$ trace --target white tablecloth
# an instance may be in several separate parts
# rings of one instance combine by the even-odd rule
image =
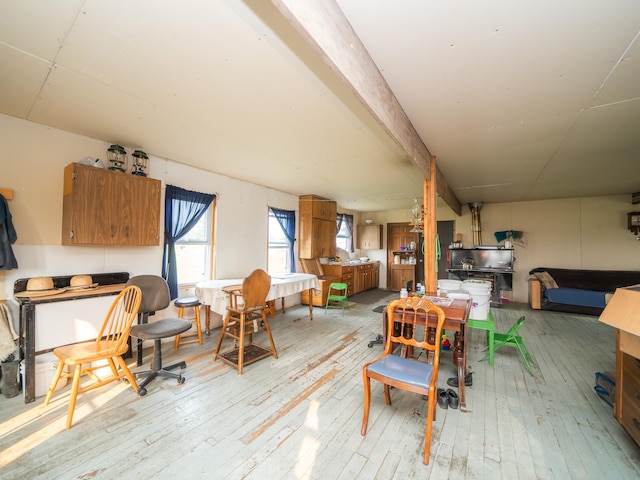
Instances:
[[[275,275],[271,275],[271,287],[266,298],[267,301],[276,299],[299,293],[305,290],[314,289],[319,293],[320,289],[318,279],[315,275],[300,273],[289,273],[291,274]],[[233,285],[242,285],[243,279],[226,279],[222,280],[212,280],[201,282],[196,285],[195,291],[196,295],[202,303],[210,306],[211,311],[223,315],[228,305],[227,294],[221,289]]]

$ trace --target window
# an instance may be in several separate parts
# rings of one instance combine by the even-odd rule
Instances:
[[[293,250],[295,230],[295,211],[291,211],[269,208],[268,235],[268,249],[267,270],[270,275],[276,275],[295,271],[294,257]]]
[[[336,246],[348,252],[353,252],[353,215],[337,213],[337,225],[338,231],[336,237]]]
[[[210,279],[211,268],[212,238],[212,207],[210,207],[189,232],[176,242],[176,253],[178,281],[178,285],[193,284],[202,281]]]

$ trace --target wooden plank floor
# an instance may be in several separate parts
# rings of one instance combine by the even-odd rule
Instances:
[[[137,397],[125,383],[114,384],[80,396],[72,429],[64,431],[69,385],[57,393],[49,406],[42,406],[43,398],[25,406],[22,397],[0,398],[0,479],[59,479],[188,478],[237,479],[386,479],[427,478],[476,479],[636,479],[640,477],[640,450],[612,417],[611,407],[593,392],[596,371],[615,370],[615,330],[598,322],[596,317],[534,311],[519,303],[493,310],[498,331],[504,332],[522,313],[527,317],[521,333],[536,361],[534,376],[529,375],[515,348],[505,348],[496,353],[494,368],[481,361],[484,331],[470,331],[470,360],[475,384],[466,390],[469,412],[437,409],[429,466],[422,463],[426,402],[414,394],[392,390],[392,406],[385,406],[382,388],[374,382],[368,435],[361,437],[362,393],[361,365],[379,355],[382,346],[366,347],[381,329],[381,315],[371,310],[384,301],[369,305],[352,303],[349,312],[315,310],[314,321],[309,320],[307,306],[291,308],[271,321],[280,359],[268,358],[246,367],[242,377],[222,361],[212,363],[212,352],[220,330],[214,331],[203,346],[188,345],[175,352],[171,345],[164,345],[165,364],[185,358],[188,363],[185,385],[168,378],[153,381],[146,397]],[[446,379],[455,374],[450,352],[444,352],[439,384],[446,388]]]

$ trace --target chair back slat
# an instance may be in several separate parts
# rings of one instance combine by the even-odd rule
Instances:
[[[126,352],[128,348],[127,342],[130,330],[139,310],[142,296],[140,288],[134,285],[130,285],[120,292],[114,300],[106,316],[101,329],[97,337],[96,342],[105,341],[113,342],[115,345],[116,352]]]
[[[250,309],[258,307],[264,307],[266,302],[266,298],[271,286],[271,278],[263,269],[255,269],[249,276],[244,279],[242,289],[242,296],[244,304],[244,309]]]
[[[396,344],[420,348],[433,353],[433,363],[436,373],[439,362],[441,336],[445,318],[443,310],[424,297],[410,297],[402,299],[397,299],[389,303],[387,307],[387,330],[388,334],[384,354],[391,354]],[[437,320],[434,328],[423,327],[425,318],[433,318]]]

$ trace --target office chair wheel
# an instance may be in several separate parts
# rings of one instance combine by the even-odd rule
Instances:
[[[185,377],[181,376],[180,377],[178,380],[178,384],[184,384],[184,383],[186,379]]]
[[[144,396],[148,393],[147,392],[146,388],[142,387],[138,390],[139,397],[140,396]]]

